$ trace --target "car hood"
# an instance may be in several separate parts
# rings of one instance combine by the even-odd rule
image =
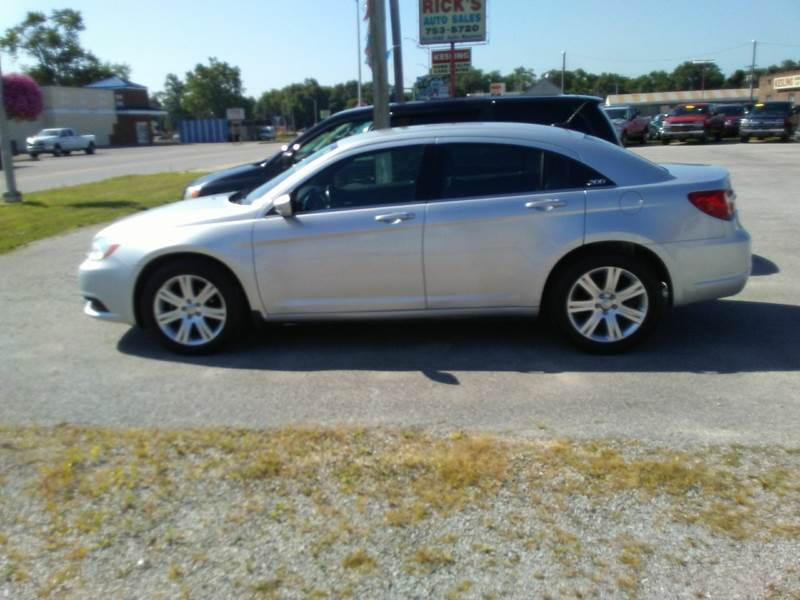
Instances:
[[[210,181],[214,181],[236,179],[241,179],[258,176],[262,172],[262,168],[259,163],[241,165],[207,174],[193,181],[190,185],[196,185],[205,183]]]
[[[97,237],[108,237],[114,239],[123,239],[130,236],[139,237],[148,235],[152,230],[180,227],[186,227],[234,221],[249,218],[260,210],[250,205],[241,205],[229,201],[230,193],[220,195],[208,196],[195,199],[180,201],[136,214],[117,221],[101,231]]]
[[[58,139],[58,136],[32,136],[27,138],[27,141],[33,142],[35,141],[42,142],[53,141]]]
[[[665,122],[670,124],[687,123],[703,122],[707,119],[705,115],[685,115],[683,116],[671,116],[666,118]]]

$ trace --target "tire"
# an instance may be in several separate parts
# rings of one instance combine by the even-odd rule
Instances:
[[[62,155],[62,151],[60,146],[59,145],[55,145],[53,149],[53,153],[52,151],[54,157],[58,157]]]
[[[95,150],[95,146],[93,142],[90,142],[86,148],[85,150],[85,154],[90,155],[90,154],[94,154]]]
[[[670,144],[670,140],[669,139],[662,136],[660,139],[661,139],[662,146],[663,145],[668,145]]]
[[[213,263],[202,260],[177,259],[158,268],[146,281],[139,302],[145,327],[156,335],[162,345],[172,351],[182,354],[206,354],[216,351],[240,333],[246,302],[235,279],[223,268]]]
[[[69,156],[71,154],[71,150],[63,150],[63,155],[65,156]]]
[[[702,135],[702,136],[698,138],[698,143],[702,144],[706,144],[708,141],[708,136],[705,134]]]
[[[569,266],[557,276],[549,302],[549,308],[558,328],[572,344],[590,353],[608,354],[627,350],[644,340],[652,331],[659,319],[665,304],[660,283],[652,268],[644,262],[634,257],[620,254],[607,254],[583,258]],[[628,291],[628,299],[620,299],[620,293]],[[608,275],[616,279],[609,282]]]
[[[714,140],[716,143],[720,143],[722,138],[721,132],[714,135]]]
[[[748,137],[750,136],[743,135],[741,136],[740,137],[740,142],[743,143],[748,143],[750,138]]]
[[[29,153],[29,157],[33,160],[36,160],[38,157],[38,153],[34,152],[30,152],[32,153]]]

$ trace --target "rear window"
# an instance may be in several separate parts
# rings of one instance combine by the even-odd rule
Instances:
[[[722,106],[724,107],[719,107],[718,111],[723,114],[727,116],[739,116],[744,114],[744,108],[740,106]]]
[[[781,115],[789,114],[791,106],[789,103],[775,102],[777,103],[770,103],[756,104],[753,109],[749,114],[752,116],[760,116],[772,114]]]
[[[494,105],[494,120],[499,121],[528,123],[560,126],[604,139],[618,145],[618,141],[607,119],[596,101],[588,100],[576,102],[498,102]]]

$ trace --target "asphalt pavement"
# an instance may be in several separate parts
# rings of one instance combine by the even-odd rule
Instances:
[[[132,426],[400,425],[440,429],[488,430],[526,435],[632,438],[668,444],[731,442],[797,446],[800,415],[800,245],[797,228],[800,144],[760,143],[633,147],[633,151],[658,161],[716,163],[730,168],[742,221],[754,237],[754,273],[745,290],[736,297],[673,310],[651,340],[629,354],[605,357],[585,355],[564,344],[544,323],[525,320],[472,319],[468,320],[268,326],[219,356],[182,358],[164,351],[145,332],[123,325],[98,322],[82,315],[75,271],[97,226],[45,240],[0,257],[0,424],[69,423]]]
[[[282,144],[258,142],[245,142],[241,143],[175,144],[118,148],[99,148],[92,156],[81,152],[59,157],[43,154],[34,161],[24,154],[15,158],[15,171],[18,188],[24,193],[56,187],[81,184],[117,176],[136,174],[148,174],[169,171],[213,171],[241,164],[262,161],[278,152]],[[0,177],[0,193],[6,190],[4,177]]]

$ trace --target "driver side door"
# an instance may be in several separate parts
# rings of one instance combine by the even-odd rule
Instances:
[[[306,179],[292,191],[293,214],[290,218],[271,213],[254,226],[253,247],[257,279],[263,303],[268,314],[281,316],[424,309],[425,303],[422,264],[422,234],[425,216],[425,202],[418,199],[418,187],[426,145],[418,144],[368,151],[343,158]]]

